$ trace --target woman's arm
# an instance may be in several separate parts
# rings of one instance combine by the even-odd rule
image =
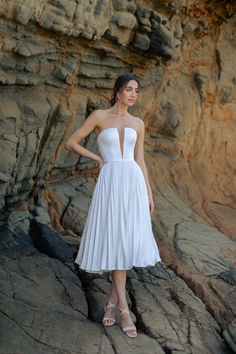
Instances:
[[[147,190],[149,201],[150,210],[150,214],[152,214],[154,208],[154,204],[152,194],[152,192],[148,176],[148,173],[144,159],[144,145],[145,127],[144,122],[140,119],[139,118],[140,124],[140,131],[138,135],[135,147],[134,156],[135,161],[137,162],[142,170],[145,179]]]
[[[67,150],[71,151],[89,158],[94,160],[98,162],[99,163],[102,161],[101,157],[93,153],[79,144],[82,139],[84,139],[87,135],[91,133],[97,125],[100,119],[102,114],[100,110],[96,110],[89,115],[83,123],[71,136],[66,142],[64,146]]]

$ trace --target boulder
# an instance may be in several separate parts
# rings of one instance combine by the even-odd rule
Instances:
[[[43,224],[39,222],[34,218],[30,221],[30,234],[33,240],[35,246],[39,251],[44,253],[48,255],[49,257],[56,258],[66,263],[73,263],[73,255],[71,247],[67,243],[59,234],[59,233],[54,230],[49,226],[47,224]]]

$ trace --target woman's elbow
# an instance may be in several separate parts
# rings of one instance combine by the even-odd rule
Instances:
[[[145,165],[145,163],[144,159],[140,158],[135,158],[135,159],[138,164],[139,166],[140,164],[140,167]]]
[[[64,147],[66,150],[73,151],[73,146],[72,148],[73,144],[69,141],[71,140],[69,140],[65,142]]]

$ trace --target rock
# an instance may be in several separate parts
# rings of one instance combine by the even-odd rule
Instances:
[[[37,250],[34,248],[32,240],[29,236],[21,230],[20,231],[19,229],[17,233],[12,233],[12,231],[8,229],[7,225],[0,226],[0,236],[1,244],[0,242],[1,255],[4,256],[4,255],[9,256],[15,257],[15,260],[19,254],[24,255],[37,253]]]
[[[209,352],[221,353],[228,350],[218,334],[219,327],[210,314],[207,312],[202,303],[189,289],[183,280],[177,277],[161,263],[158,266],[137,270],[138,279],[134,279],[130,277],[128,283],[130,296],[135,307],[135,311],[138,321],[138,327],[151,337],[157,340],[163,349],[171,352],[178,351],[186,353],[202,351],[208,353]],[[201,335],[204,331],[204,336]]]
[[[50,217],[48,213],[43,208],[39,207],[38,206],[35,210],[35,215],[36,213],[35,219],[38,223],[42,224],[46,224],[50,225],[51,223]]]
[[[235,286],[236,284],[236,268],[232,267],[229,267],[229,270],[224,271],[217,274],[217,278],[222,279],[228,283]]]
[[[234,49],[231,44],[234,36],[231,30],[231,25],[225,24],[221,29],[221,33],[220,33],[216,51],[218,67],[218,74],[219,80],[217,84],[217,88],[219,92],[221,99],[225,102],[230,102],[233,97],[233,82],[235,75],[231,68],[228,64],[232,59],[234,55]]]
[[[67,82],[70,75],[70,71],[63,67],[59,67],[59,69],[58,67],[54,74],[56,78],[58,78],[59,79]]]
[[[236,252],[236,245],[230,240],[222,234],[213,229],[208,226],[196,221],[192,222],[183,221],[175,224],[175,247],[177,252],[180,253],[185,264],[191,265],[201,273],[207,276],[216,275],[222,271],[227,269],[233,265],[231,257],[227,257],[226,249],[230,249],[234,252]],[[221,248],[223,244],[225,248]],[[207,249],[207,254],[205,253]]]
[[[30,229],[30,220],[32,217],[32,216],[28,210],[22,206],[22,209],[24,210],[14,210],[11,212],[9,214],[7,221],[7,227],[13,232],[21,230],[22,231],[26,234],[28,234]]]
[[[76,233],[82,233],[83,229],[83,226],[86,219],[89,207],[90,201],[87,197],[83,196],[72,198],[63,216],[62,220],[62,224],[65,228],[69,228],[69,226],[72,226],[72,230]]]
[[[12,172],[16,164],[16,154],[17,144],[18,140],[16,136],[12,134],[4,134],[3,136],[2,134],[2,138],[0,141],[0,157],[1,161],[0,172],[0,179],[1,183],[0,190],[1,208],[5,205],[5,198],[8,193],[7,192],[10,181],[12,176]]]
[[[136,18],[132,14],[123,12],[125,13],[119,13],[116,18],[116,22],[119,27],[125,27],[123,28],[133,29],[135,27],[136,23]]]
[[[132,34],[132,30],[123,26],[119,26],[118,23],[118,18],[115,16],[113,19],[113,20],[110,25],[108,35],[113,38],[115,38],[118,42],[120,44],[123,46],[126,46],[131,40]],[[128,24],[129,27],[133,25],[132,24]],[[121,22],[120,20],[121,24],[123,24],[126,22]]]
[[[138,5],[136,15],[138,19],[141,29],[143,32],[147,32],[147,33],[151,32],[151,24],[150,20],[152,12],[151,10],[140,5]]]
[[[12,339],[13,333],[15,338],[11,342],[11,351],[15,351],[17,346],[24,350],[23,342],[31,349],[37,341],[38,350],[42,350],[40,345],[45,345],[76,352],[75,343],[80,350],[92,352],[101,339],[106,352],[110,352],[110,344],[99,325],[95,326],[87,320],[86,316],[100,323],[103,312],[103,305],[109,291],[110,286],[107,275],[101,276],[78,271],[86,294],[83,292],[81,283],[74,273],[59,260],[38,252],[34,247],[31,238],[23,233],[15,235],[3,227],[0,232],[1,242],[1,265],[6,271],[1,274],[2,287],[1,302],[1,308],[4,338]],[[128,298],[130,306],[137,319],[136,325],[139,331],[137,341],[131,343],[132,352],[142,353],[144,342],[146,352],[162,353],[167,350],[188,352],[200,350],[204,347],[204,352],[228,352],[219,336],[219,327],[202,303],[192,292],[187,285],[161,262],[156,266],[143,269],[135,268],[128,272]],[[116,351],[121,353],[129,340],[121,331],[118,323],[112,328],[105,328],[106,333]],[[63,341],[61,332],[67,327],[69,332],[69,339]],[[14,274],[14,283],[8,276],[9,272]],[[88,309],[85,299],[85,294],[88,301]],[[33,218],[32,225],[37,222]],[[88,338],[88,330],[92,337]],[[21,330],[15,323],[20,324]]]
[[[159,246],[163,244],[163,254],[160,254],[166,259],[166,263],[170,268],[175,270],[176,274],[186,281],[188,285],[201,300],[211,309],[211,313],[214,313],[214,317],[223,329],[232,321],[236,313],[236,304],[232,297],[232,291],[235,287],[234,282],[235,258],[235,243],[223,234],[218,231],[214,228],[209,226],[202,220],[198,214],[195,214],[169,190],[163,191],[156,200],[157,211],[159,216],[158,221],[153,223],[153,227],[159,235],[160,232]],[[160,236],[164,234],[166,235],[165,240]]]
[[[209,69],[204,67],[198,67],[195,69],[194,76],[194,80],[199,91],[200,96],[203,103],[206,99],[206,94],[207,88],[209,81]]]
[[[63,237],[71,246],[75,248],[75,252],[76,254],[78,250],[78,246],[79,246],[81,241],[81,237],[77,235],[71,230],[63,230]],[[76,248],[74,247],[77,246]]]
[[[13,52],[18,54],[24,57],[29,57],[39,55],[44,53],[45,52],[45,48],[43,44],[43,41],[35,41],[35,37],[33,41],[33,39],[30,39],[22,41],[17,42],[17,43],[16,47],[13,50]]]
[[[30,229],[31,227],[30,233],[36,247],[39,251],[44,253],[51,257],[59,259],[63,262],[68,263],[72,263],[73,257],[72,251],[70,247],[66,242],[59,234],[46,224],[39,223],[34,217],[30,224]]]
[[[60,224],[66,229],[71,228],[77,235],[82,233],[84,223],[87,216],[88,211],[90,202],[94,188],[94,184],[90,183],[86,183],[86,181],[81,179],[81,182],[73,181],[69,184],[61,185],[52,185],[52,191],[50,194],[54,208],[58,214],[60,219]]]
[[[235,320],[230,323],[227,328],[223,331],[223,335],[226,341],[229,346],[233,351],[235,354],[236,352],[236,320]]]
[[[148,50],[150,46],[150,40],[148,36],[148,35],[140,33],[136,33],[134,39],[133,45],[139,49],[144,50]]]
[[[144,340],[147,344],[147,352],[161,353],[168,351],[177,351],[188,353],[201,350],[207,353],[211,353],[212,349],[216,353],[228,352],[226,347],[219,334],[220,330],[217,323],[205,308],[202,302],[188,287],[186,283],[177,276],[161,262],[154,267],[140,268],[135,268],[127,273],[128,279],[128,292],[127,297],[131,310],[135,316],[132,315],[139,332],[138,338]],[[79,275],[82,281],[88,301],[89,311],[89,318],[100,323],[103,315],[103,305],[110,289],[110,285],[106,274],[102,275],[90,274],[80,271]],[[117,312],[117,323],[110,328],[104,328],[116,347],[117,352],[122,352],[124,346],[127,342],[127,338],[123,336],[119,328],[119,317]],[[139,341],[137,341],[132,348],[133,351],[139,353]],[[155,350],[153,349],[154,344],[153,339],[157,342]]]
[[[114,10],[119,11],[127,11],[128,13],[132,13],[134,14],[136,10],[137,6],[134,0],[115,0],[117,1],[113,1],[113,4]]]
[[[164,351],[158,343],[153,339],[147,336],[142,333],[138,333],[137,339],[136,337],[135,340],[129,338],[122,333],[121,329],[116,326],[112,326],[114,327],[106,327],[105,332],[106,330],[106,333],[111,339],[116,350],[116,353],[120,354],[124,353],[131,354],[142,354],[144,349],[145,350],[145,354],[164,354],[165,352]]]
[[[171,34],[171,33],[158,23],[154,22],[154,25],[152,26],[152,30],[149,35],[150,41],[150,52],[159,56],[169,59],[173,57],[173,46],[172,42],[173,40]]]
[[[98,347],[101,353],[113,353],[112,347],[101,326],[93,323],[87,319],[87,303],[78,277],[59,260],[51,258],[37,251],[33,246],[29,236],[22,234],[17,235],[11,233],[2,227],[0,231],[1,243],[1,254],[0,261],[2,270],[0,275],[1,287],[1,314],[0,319],[2,331],[1,342],[1,350],[5,352],[22,352],[40,353],[61,351],[79,353],[97,353]]]

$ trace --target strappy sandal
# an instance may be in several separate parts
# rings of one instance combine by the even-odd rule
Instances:
[[[102,324],[105,326],[111,326],[115,324],[115,319],[107,317],[103,317]],[[115,310],[116,303],[112,304],[107,298],[104,308],[104,312],[106,312],[107,308],[111,307],[115,308],[113,309]],[[103,322],[107,320],[112,321],[112,323],[106,324]]]
[[[131,338],[133,338],[137,337],[137,330],[135,326],[131,326],[125,327],[124,328],[121,326],[122,331],[125,333],[126,333],[127,336]],[[125,313],[126,313],[130,314],[128,308],[128,306],[124,309],[119,308],[120,314],[121,315]],[[129,330],[135,330],[136,332],[136,333],[132,335],[127,333],[127,331],[131,331]]]

